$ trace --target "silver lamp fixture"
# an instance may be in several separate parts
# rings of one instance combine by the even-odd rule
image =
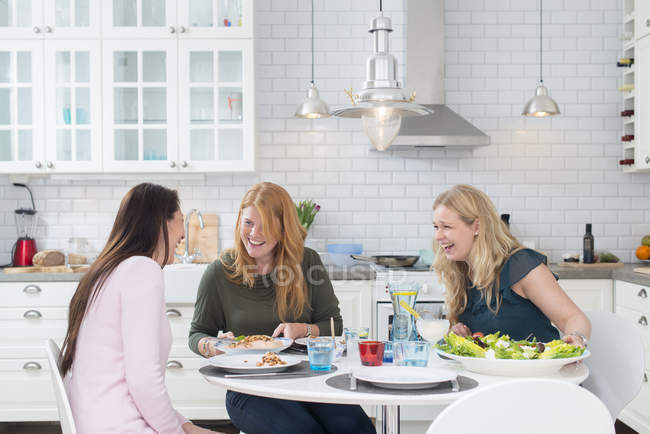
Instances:
[[[312,119],[330,117],[329,107],[325,101],[319,96],[319,92],[314,82],[314,27],[313,23],[314,11],[314,1],[312,0],[311,5],[311,53],[312,57],[311,68],[311,83],[307,93],[307,98],[298,107],[295,113],[295,117],[302,118],[308,118]]]
[[[537,117],[543,117],[557,115],[560,113],[557,103],[548,95],[548,89],[544,86],[542,76],[542,0],[540,0],[539,15],[540,37],[539,51],[540,55],[540,81],[535,92],[535,96],[528,101],[523,108],[522,115]]]
[[[391,18],[383,16],[382,0],[380,0],[380,14],[371,20],[369,31],[373,38],[374,46],[374,54],[367,60],[366,69],[366,79],[363,90],[354,96],[352,89],[346,91],[352,102],[351,106],[338,109],[332,112],[333,116],[349,118],[361,118],[364,130],[371,142],[378,150],[383,151],[387,149],[398,135],[403,117],[433,114],[433,110],[422,105],[414,104],[415,91],[408,99],[404,94],[397,77],[397,61],[394,56],[389,53],[389,34],[392,30]]]

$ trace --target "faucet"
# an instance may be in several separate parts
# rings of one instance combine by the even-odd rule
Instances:
[[[176,258],[180,259],[183,264],[188,264],[192,263],[195,258],[201,255],[199,248],[194,248],[192,255],[189,252],[189,225],[191,218],[192,214],[197,214],[199,221],[200,228],[203,229],[204,227],[204,222],[201,213],[196,209],[192,209],[186,214],[185,221],[185,252],[181,255],[175,253]]]

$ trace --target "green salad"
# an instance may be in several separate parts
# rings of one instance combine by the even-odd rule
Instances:
[[[494,359],[512,359],[521,360],[544,359],[555,359],[575,357],[582,355],[585,349],[580,347],[565,343],[561,340],[554,340],[547,343],[538,342],[534,339],[530,341],[524,340],[517,341],[512,339],[507,335],[502,335],[498,332],[483,336],[473,336],[462,337],[451,332],[444,336],[444,343],[435,345],[439,349],[447,353],[461,356]]]

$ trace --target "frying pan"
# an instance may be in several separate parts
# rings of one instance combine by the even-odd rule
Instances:
[[[353,259],[361,261],[370,262],[376,263],[376,264],[390,268],[391,267],[410,267],[418,261],[419,256],[411,256],[389,255],[366,256],[358,255],[350,255]]]

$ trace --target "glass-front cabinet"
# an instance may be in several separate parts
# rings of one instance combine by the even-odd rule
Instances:
[[[186,167],[196,170],[252,170],[253,155],[254,89],[252,75],[253,67],[252,48],[252,40],[230,40],[226,41],[181,41],[180,48],[180,117],[179,121],[180,135],[180,160],[181,168]]]
[[[93,38],[99,37],[99,23],[101,0],[0,0],[0,38],[4,39],[19,38],[41,39],[78,37]]]
[[[0,171],[7,173],[44,173],[45,167],[43,160],[44,151],[43,140],[43,131],[44,123],[42,117],[43,86],[42,79],[43,46],[41,42],[26,40],[0,46]]]
[[[156,172],[176,170],[178,145],[177,122],[178,113],[177,96],[177,48],[175,43],[163,40],[140,40],[130,42],[127,48],[122,41],[104,41],[104,170],[110,172],[132,172],[137,171]]]
[[[186,37],[252,38],[252,24],[253,0],[105,0],[103,4],[103,31],[105,37],[116,38],[147,37],[155,38]]]
[[[85,172],[101,170],[101,106],[100,93],[93,90],[100,88],[101,59],[100,52],[100,41],[86,40],[71,44],[67,41],[47,41],[45,53],[45,70],[52,72],[45,75],[45,163],[47,168],[68,172]]]

